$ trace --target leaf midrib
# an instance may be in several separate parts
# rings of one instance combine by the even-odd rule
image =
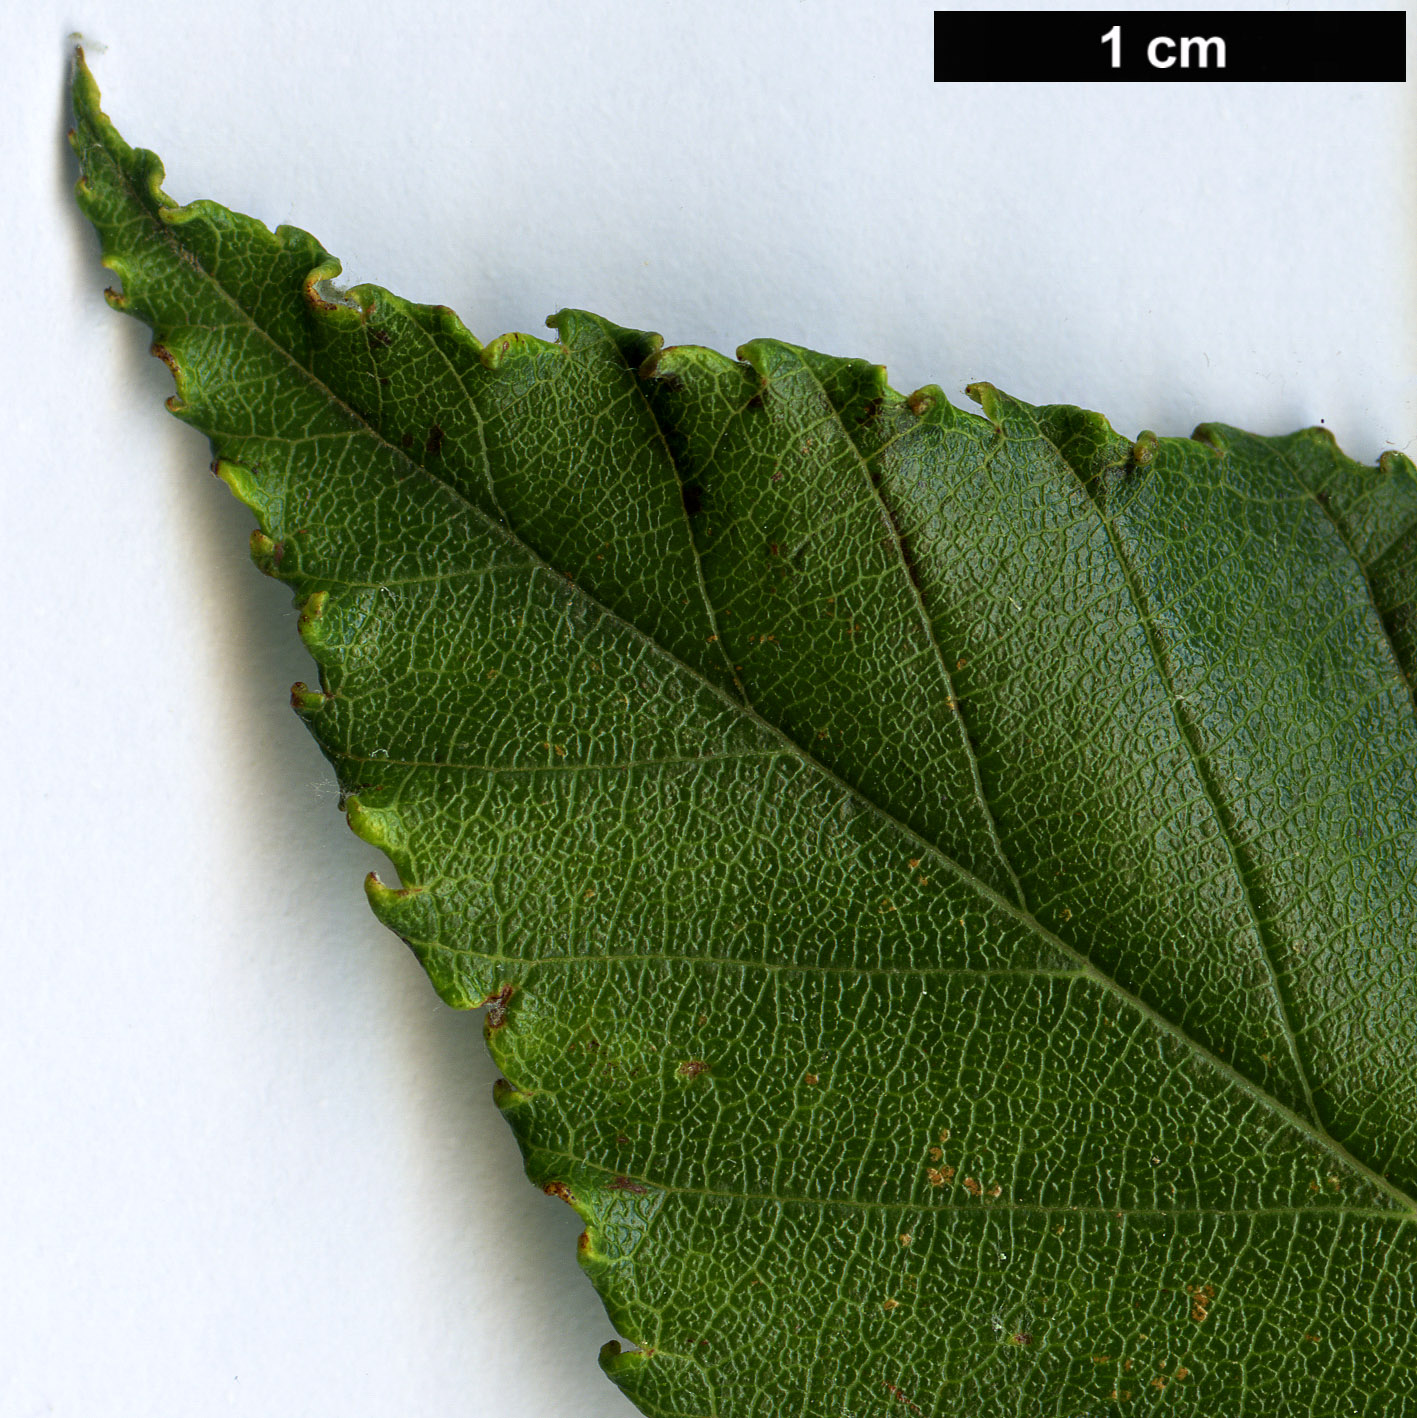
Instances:
[[[954,1212],[986,1214],[996,1212],[1046,1216],[1099,1216],[1118,1218],[1205,1216],[1244,1217],[1319,1215],[1380,1219],[1403,1223],[1416,1219],[1396,1211],[1375,1207],[1326,1205],[1304,1208],[1293,1206],[1221,1207],[1191,1206],[1163,1207],[1060,1202],[1052,1204],[979,1199],[963,1205],[942,1201],[933,1204],[918,1199],[876,1200],[853,1197],[786,1195],[669,1183],[598,1163],[569,1152],[541,1147],[536,1150],[542,1156],[555,1157],[576,1166],[642,1185],[657,1192],[781,1206],[797,1206],[877,1212]]]
[[[480,526],[521,553],[565,593],[579,595],[594,608],[693,679],[727,707],[747,717],[813,770],[905,837],[912,839],[979,896],[1078,964],[1080,972],[1139,1013],[1248,1096],[1309,1137],[1339,1161],[1360,1174],[1407,1213],[1404,1219],[1417,1220],[1417,1200],[1353,1155],[1337,1141],[1219,1057],[1144,1000],[1129,991],[1079,951],[1046,928],[1040,921],[962,866],[918,830],[892,814],[810,753],[782,730],[661,645],[657,640],[598,600],[577,583],[570,583],[508,526],[498,522],[456,488],[393,443],[272,336],[179,238],[172,225],[155,215],[121,163],[98,136],[98,144],[153,227],[183,261],[190,252],[204,278],[246,325],[360,429],[410,468],[422,474],[466,509]],[[174,214],[187,208],[173,206]]]

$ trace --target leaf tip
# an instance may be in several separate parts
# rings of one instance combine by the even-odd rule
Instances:
[[[70,58],[70,87],[71,105],[77,122],[95,125],[108,122],[100,107],[101,96],[99,87],[88,65],[83,45],[77,42],[73,47]],[[72,128],[68,134],[72,145],[78,136]]]

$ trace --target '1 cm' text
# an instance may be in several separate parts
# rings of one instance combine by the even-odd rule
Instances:
[[[1148,64],[1155,69],[1167,69],[1178,64],[1182,68],[1208,68],[1213,55],[1215,68],[1224,70],[1226,63],[1226,45],[1222,37],[1184,37],[1177,39],[1162,35],[1154,37],[1148,43],[1146,51]],[[1115,69],[1122,66],[1122,27],[1118,23],[1101,37],[1102,44],[1111,44],[1111,67]]]

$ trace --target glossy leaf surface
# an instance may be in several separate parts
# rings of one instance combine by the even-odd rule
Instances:
[[[75,89],[79,198],[123,287],[112,303],[146,321],[177,382],[171,411],[211,437],[218,473],[256,515],[255,562],[293,588],[320,682],[292,699],[336,769],[352,827],[391,857],[399,882],[367,885],[374,912],[409,943],[450,1005],[481,1006],[529,1176],[586,1218],[581,1260],[632,1350],[602,1356],[610,1376],[652,1416],[1417,1413],[1417,730],[1411,684],[1417,647],[1417,474],[1398,454],[1360,468],[1320,429],[1269,439],[1209,425],[1191,439],[1121,438],[1095,413],[1026,405],[979,385],[980,417],[929,387],[903,399],[876,366],[762,340],[728,358],[563,310],[555,343],[512,334],[482,346],[447,309],[414,305],[372,285],[334,291],[338,264],[306,233],[163,195],[158,159],[122,142],[80,63]]]

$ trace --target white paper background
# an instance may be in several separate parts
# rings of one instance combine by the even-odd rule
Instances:
[[[247,564],[248,517],[206,473],[205,442],[164,415],[169,375],[146,355],[147,332],[104,307],[95,243],[68,198],[74,171],[62,142],[64,35],[83,29],[108,110],[128,138],[163,153],[174,197],[202,196],[315,231],[355,278],[454,306],[484,338],[570,304],[724,349],[763,333],[888,363],[897,388],[987,378],[1026,398],[1101,407],[1121,430],[1181,433],[1212,416],[1268,432],[1324,420],[1356,457],[1417,438],[1412,107],[1404,86],[942,86],[930,82],[931,9],[911,2],[618,3],[224,4],[97,0],[7,12],[3,56],[3,541],[5,931],[0,980],[0,1415],[160,1415],[629,1414],[594,1362],[611,1329],[574,1260],[575,1216],[525,1184],[512,1138],[494,1111],[478,1019],[439,1006],[410,956],[367,915],[359,880],[378,859],[342,826],[324,761],[284,703],[289,682],[308,675],[285,594]]]

